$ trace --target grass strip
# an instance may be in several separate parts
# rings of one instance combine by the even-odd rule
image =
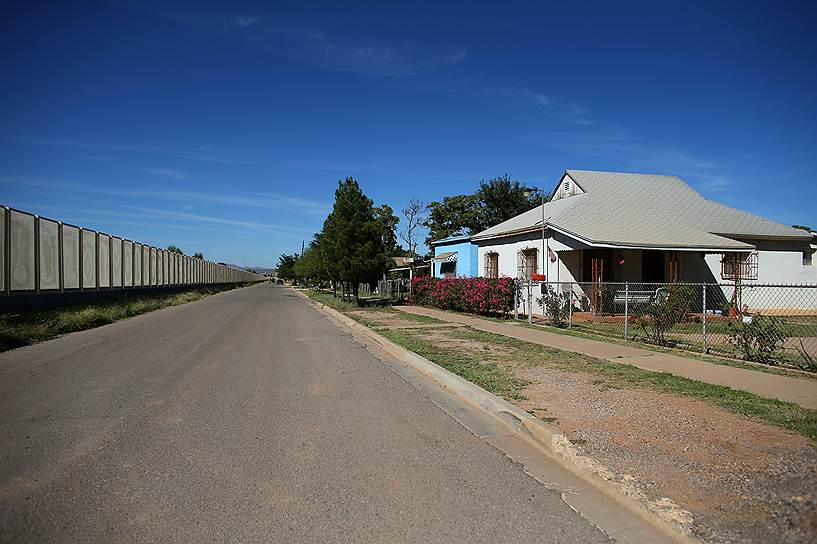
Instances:
[[[664,353],[668,353],[690,359],[743,369],[796,378],[817,380],[817,374],[797,369],[792,369],[742,361],[736,358],[719,357],[715,355],[701,353],[687,349],[667,347],[639,341],[626,340],[614,333],[606,333],[597,329],[587,329],[579,330],[580,327],[571,329],[555,327],[544,324],[530,324],[525,321],[516,321],[512,319],[507,319],[469,314],[457,314],[469,317],[483,319],[508,324],[514,324],[525,328],[609,343]]]
[[[614,363],[584,355],[530,343],[501,335],[473,329],[458,329],[444,333],[456,338],[485,342],[513,349],[511,356],[524,364],[545,365],[562,370],[595,374],[603,378],[607,386],[618,387],[627,386],[648,388],[662,392],[692,397],[754,420],[792,430],[817,442],[817,410],[804,408],[794,403],[768,398],[716,384],[710,384],[670,374],[645,370],[623,363]]]
[[[441,348],[430,341],[424,339],[414,331],[400,330],[384,330],[379,333],[399,345],[430,360],[436,364],[498,396],[508,400],[523,400],[527,399],[520,391],[531,382],[519,378],[492,362],[483,362],[476,358],[448,349]]]
[[[245,286],[250,284],[236,284],[234,285],[199,287],[172,294],[147,294],[124,292],[118,299],[88,304],[27,312],[0,314],[0,352],[47,340],[63,334],[89,329],[170,306],[175,306],[198,300],[223,291]]]

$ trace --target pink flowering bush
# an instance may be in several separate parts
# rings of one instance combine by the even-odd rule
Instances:
[[[518,286],[515,279],[505,277],[496,279],[482,278],[448,278],[414,277],[412,281],[412,297],[410,301],[413,304],[461,312],[481,314],[505,314],[513,311],[514,299]]]

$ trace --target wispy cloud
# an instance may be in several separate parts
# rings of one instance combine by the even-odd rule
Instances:
[[[520,99],[539,107],[546,108],[550,107],[553,103],[550,97],[543,93],[534,91],[524,87],[487,87],[474,91],[472,94],[491,97],[497,97],[511,99]]]
[[[369,42],[329,41],[321,32],[306,35],[300,46],[286,50],[287,56],[306,61],[330,70],[366,76],[377,76],[400,77],[414,76],[430,70],[452,66],[463,62],[467,55],[465,48],[450,46],[431,46],[408,44],[396,46],[383,43]]]
[[[188,178],[188,175],[184,172],[177,170],[169,168],[159,167],[141,167],[136,169],[138,170],[152,175],[168,178],[171,179],[183,180]]]
[[[172,147],[123,144],[108,142],[76,140],[65,140],[33,137],[10,134],[0,134],[0,140],[30,145],[80,149],[102,151],[135,153],[162,156],[193,161],[256,166],[270,164],[264,161],[247,160],[218,157],[211,154],[213,149],[211,145],[205,144],[194,149],[176,148]]]
[[[255,17],[239,16],[241,17],[236,17],[229,22],[228,26],[232,27],[241,28],[248,28],[253,26],[257,24],[261,19],[260,17]]]
[[[200,189],[196,191],[186,191],[155,189],[109,189],[101,187],[55,180],[48,180],[11,176],[0,176],[1,182],[41,188],[56,188],[89,194],[122,197],[140,197],[181,202],[188,204],[192,202],[225,206],[260,208],[301,214],[322,216],[327,214],[332,206],[328,203],[273,193],[260,193],[256,192],[237,194],[230,194],[210,192]]]
[[[208,223],[234,226],[280,236],[292,236],[297,237],[309,234],[308,230],[302,228],[298,228],[282,225],[277,225],[212,216],[175,211],[169,211],[136,206],[126,206],[126,208],[148,214],[152,216],[176,220]]]
[[[636,135],[630,129],[614,126],[597,125],[592,128],[577,127],[571,131],[558,131],[551,134],[551,138],[545,145],[582,157],[594,160],[605,158],[611,161],[628,165],[632,168],[641,171],[678,175],[686,178],[699,189],[708,192],[720,192],[729,190],[733,185],[730,177],[717,171],[722,165],[712,160],[698,156],[675,145],[653,141]]]

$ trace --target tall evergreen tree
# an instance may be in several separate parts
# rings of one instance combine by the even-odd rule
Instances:
[[[396,243],[394,229],[398,221],[391,208],[385,205],[375,208],[372,200],[367,197],[360,188],[358,182],[348,176],[345,180],[341,180],[335,193],[335,203],[332,211],[325,222],[321,244],[334,278],[348,285],[357,300],[359,284],[374,282],[388,269]]]

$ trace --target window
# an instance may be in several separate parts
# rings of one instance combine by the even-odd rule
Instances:
[[[562,195],[565,196],[570,196],[571,194],[571,183],[569,179],[565,178],[563,184],[563,188]]]
[[[816,250],[810,249],[803,252],[803,258],[802,262],[803,266],[813,266],[814,261],[813,257]]]
[[[493,252],[485,254],[485,277],[490,278],[498,278],[498,253]]]
[[[446,277],[456,277],[456,261],[451,262],[444,262],[440,263],[440,272],[441,276]]]
[[[745,280],[758,280],[758,254],[756,251],[748,254],[736,253],[726,253],[722,254],[721,265],[721,279],[730,280],[740,279]]]
[[[537,273],[537,249],[524,249],[518,255],[518,277],[530,281],[533,274]]]

